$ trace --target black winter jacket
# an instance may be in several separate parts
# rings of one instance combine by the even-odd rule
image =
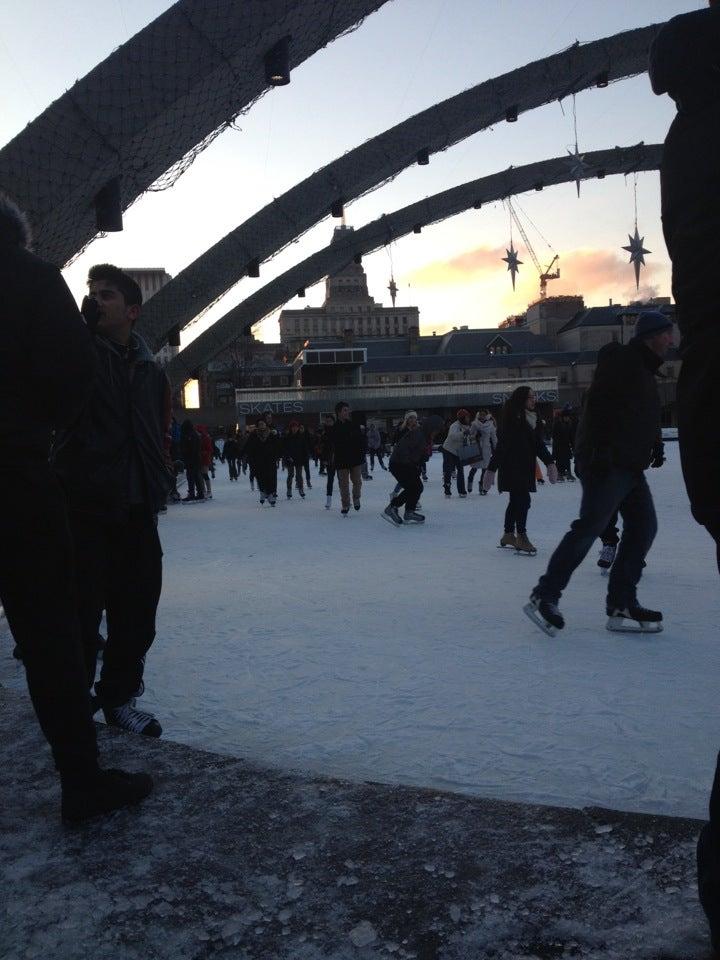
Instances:
[[[93,382],[94,358],[90,333],[59,270],[4,236],[4,223],[0,222],[0,381],[0,466],[17,467],[47,463],[52,432],[66,428],[78,417],[89,397]]]
[[[406,430],[394,446],[389,462],[389,466],[391,470],[396,466],[413,466],[419,468],[428,460],[428,438],[421,426],[411,430]]]
[[[334,464],[336,469],[350,468],[361,465],[364,461],[365,447],[365,441],[359,425],[350,420],[346,421],[338,420],[332,428],[329,437],[334,457]]]
[[[536,461],[538,457],[547,465],[554,462],[544,442],[542,432],[542,422],[538,416],[536,428],[532,429],[523,411],[519,418],[509,426],[502,429],[498,435],[498,442],[488,467],[491,472],[498,471],[498,492],[512,491],[520,493],[535,492],[536,488],[535,471]]]
[[[615,343],[608,344],[599,351],[597,367],[587,396],[576,434],[575,455],[578,472],[587,471],[596,459],[609,459],[611,465],[641,472],[649,466],[653,456],[653,451],[661,436],[661,406],[655,375],[663,361],[641,340],[634,338],[626,346]]]
[[[143,339],[133,332],[127,350],[98,334],[93,337],[96,359],[95,379],[90,400],[81,418],[70,428],[58,434],[52,452],[52,462],[66,489],[71,507],[120,519],[124,516],[131,502],[144,502],[154,513],[162,506],[172,485],[172,474],[168,463],[169,429],[171,415],[170,390],[166,375],[157,364]]]
[[[288,430],[284,435],[282,439],[282,456],[287,461],[299,465],[303,465],[308,458],[306,436],[298,431],[294,434],[292,430]]]
[[[276,464],[280,451],[280,442],[276,432],[272,430],[267,432],[267,438],[262,441],[256,430],[248,439],[244,452],[247,459],[253,466],[254,471],[258,473],[263,469]]]

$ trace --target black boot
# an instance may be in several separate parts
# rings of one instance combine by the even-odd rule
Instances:
[[[65,823],[74,824],[130,806],[137,804],[149,795],[153,787],[153,779],[147,773],[131,773],[116,769],[98,770],[92,779],[83,783],[70,783],[64,780],[62,786],[61,816]]]

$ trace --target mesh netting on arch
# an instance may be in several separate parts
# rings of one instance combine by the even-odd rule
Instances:
[[[646,71],[650,46],[660,24],[628,31],[585,44],[575,44],[571,48],[486,81],[441,102],[387,130],[331,162],[284,193],[217,242],[152,297],[145,306],[139,329],[153,350],[160,349],[172,327],[184,327],[199,317],[246,274],[248,263],[272,257],[329,214],[332,203],[338,199],[348,203],[391,180],[416,161],[421,148],[433,153],[444,150],[469,136],[504,119],[509,107],[524,112],[600,83],[609,83]]]
[[[68,90],[0,151],[0,189],[10,194],[27,213],[34,229],[36,252],[59,265],[66,263],[98,234],[93,198],[118,176],[123,210],[147,190],[166,189],[185,171],[199,153],[266,90],[264,54],[284,37],[290,37],[289,64],[291,69],[336,38],[359,25],[364,18],[388,0],[241,0],[179,0]]]

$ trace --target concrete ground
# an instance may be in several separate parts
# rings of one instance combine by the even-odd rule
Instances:
[[[0,807],[0,957],[123,960],[233,958],[244,960],[337,960],[378,957],[426,960],[564,958],[700,960],[709,956],[708,938],[695,891],[693,853],[698,821],[589,808],[583,810],[510,803],[413,788],[285,775],[162,740],[152,741],[99,728],[103,765],[152,770],[156,792],[141,806],[72,830],[60,825],[58,784],[28,700],[21,692],[0,689],[2,800]]]

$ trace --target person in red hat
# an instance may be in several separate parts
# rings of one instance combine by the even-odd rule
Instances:
[[[462,408],[457,411],[456,420],[451,424],[442,446],[443,462],[443,475],[444,491],[446,498],[451,496],[451,484],[452,474],[455,469],[458,495],[462,498],[467,497],[465,483],[464,470],[459,455],[460,449],[467,444],[470,431],[471,416],[468,410]]]

